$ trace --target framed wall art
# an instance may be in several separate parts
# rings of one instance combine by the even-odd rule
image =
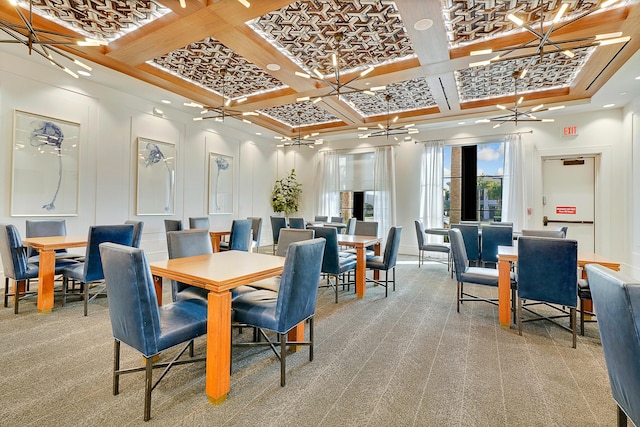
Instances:
[[[80,124],[17,110],[14,110],[14,122],[11,191],[11,216],[74,216],[78,214],[79,149]]]
[[[213,153],[209,153],[209,214],[233,214],[233,157]]]
[[[137,198],[136,202],[137,210],[137,215],[173,215],[175,208],[175,180],[176,148],[175,144],[137,137]]]

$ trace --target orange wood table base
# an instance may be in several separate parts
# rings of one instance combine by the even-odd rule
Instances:
[[[380,246],[381,238],[369,236],[346,235],[338,234],[338,245],[352,247],[356,248],[356,293],[358,298],[364,298],[366,290],[366,256],[365,258],[366,247],[370,246],[374,246],[374,251],[376,255],[380,255]]]

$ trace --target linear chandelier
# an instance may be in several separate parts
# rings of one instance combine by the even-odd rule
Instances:
[[[362,92],[374,96],[376,91],[386,90],[386,86],[380,86],[367,89],[361,89],[351,86],[351,83],[367,75],[373,71],[376,67],[370,66],[358,74],[351,78],[341,81],[342,76],[339,68],[342,56],[340,44],[343,39],[343,33],[339,32],[334,35],[336,45],[334,53],[332,54],[333,80],[326,78],[317,68],[312,70],[313,75],[301,72],[295,72],[295,75],[305,78],[317,80],[325,83],[330,89],[328,93],[322,96],[316,97],[312,99],[308,96],[297,98],[297,102],[309,101],[311,100],[314,104],[320,102],[324,97],[337,96],[340,101],[347,102],[343,95]]]
[[[302,112],[298,111],[298,124],[297,135],[293,137],[277,136],[273,138],[280,140],[282,144],[278,144],[277,147],[294,146],[300,146],[305,145],[309,148],[313,148],[317,145],[320,145],[324,143],[324,139],[320,139],[314,140],[309,138],[320,135],[317,133],[313,133],[302,136],[301,129],[301,118]]]
[[[385,99],[387,103],[387,114],[386,125],[379,123],[378,126],[379,129],[369,133],[358,134],[360,139],[365,139],[370,137],[385,136],[388,140],[389,136],[406,134],[410,135],[419,133],[419,129],[414,128],[415,124],[410,124],[399,126],[394,126],[399,117],[395,116],[392,120],[390,112],[390,102],[392,98],[390,94],[386,94]],[[410,141],[413,137],[407,136],[403,139],[406,141]],[[357,130],[368,130],[368,127],[361,127]]]
[[[537,113],[547,111],[551,111],[564,108],[564,105],[545,108],[543,103],[527,110],[521,110],[520,106],[524,100],[523,96],[518,97],[518,87],[517,83],[524,75],[523,71],[519,69],[514,71],[512,75],[514,82],[514,96],[516,100],[513,109],[499,104],[495,106],[501,110],[510,112],[507,114],[489,119],[481,119],[476,121],[475,123],[484,123],[497,122],[492,128],[497,128],[506,123],[514,123],[516,127],[519,122],[554,122],[554,119],[541,119],[536,117],[533,113]]]
[[[487,60],[469,63],[469,67],[488,65],[493,62],[514,59],[511,54],[518,51],[535,48],[534,53],[522,56],[531,56],[528,64],[522,69],[523,77],[530,67],[534,65],[534,60],[539,57],[541,62],[544,53],[561,53],[570,59],[575,56],[574,50],[584,48],[595,47],[629,42],[630,36],[623,36],[621,32],[602,34],[586,37],[563,40],[559,40],[552,38],[554,32],[581,19],[594,12],[594,10],[588,10],[570,19],[563,21],[563,17],[570,4],[565,2],[560,4],[551,22],[545,22],[542,7],[540,12],[539,31],[530,24],[513,14],[508,14],[507,19],[536,37],[519,45],[494,50],[489,48],[470,52],[471,56],[499,53],[494,57]],[[607,0],[600,5],[600,9],[607,8],[620,0]],[[545,25],[549,26],[545,31]]]
[[[220,73],[222,77],[222,88],[221,93],[222,101],[222,105],[218,107],[207,106],[205,105],[193,102],[185,103],[183,105],[188,107],[199,108],[201,109],[200,116],[192,118],[195,121],[199,121],[207,119],[213,119],[218,122],[224,122],[225,117],[231,117],[239,119],[246,123],[251,124],[252,122],[244,117],[251,116],[258,116],[259,113],[251,111],[240,111],[227,108],[232,104],[232,99],[226,97],[226,83],[227,69],[221,69]],[[236,99],[236,105],[247,101],[246,97]]]
[[[74,58],[65,52],[58,48],[58,46],[68,46],[72,45],[81,46],[106,46],[108,42],[89,38],[82,38],[52,31],[35,28],[33,24],[33,0],[29,0],[28,14],[26,15],[22,12],[20,4],[23,3],[16,0],[8,0],[15,8],[17,14],[22,21],[22,25],[12,23],[4,20],[0,20],[0,30],[10,36],[12,40],[0,40],[0,43],[7,43],[22,44],[28,48],[29,55],[35,53],[41,56],[47,60],[53,65],[59,68],[75,78],[79,78],[78,74],[62,64],[58,56],[88,71],[93,70],[90,66]]]

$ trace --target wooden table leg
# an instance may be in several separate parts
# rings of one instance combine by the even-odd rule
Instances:
[[[304,331],[305,329],[304,322],[301,322],[288,332],[288,341],[304,341]],[[293,346],[289,346],[290,351],[295,352],[302,348],[302,346],[291,345]]]
[[[220,252],[220,247],[221,235],[217,234],[218,235],[212,235],[211,237],[212,249],[214,253],[219,252]]]
[[[374,252],[375,256],[380,256],[381,250],[381,245],[379,242],[374,245]],[[374,270],[373,275],[374,280],[380,280],[380,270]]]
[[[158,305],[158,306],[162,306],[162,297],[163,285],[163,281],[162,277],[154,275],[153,276],[154,288],[155,288]]]
[[[511,292],[510,285],[510,262],[506,260],[498,260],[498,267],[499,272],[498,293],[499,319],[500,325],[504,328],[510,328],[511,320],[510,313],[511,309],[510,292]]]
[[[225,401],[230,388],[230,360],[231,330],[231,292],[226,291],[221,293],[217,293],[210,291],[208,297],[207,353],[206,358],[206,393],[210,402],[215,405],[217,405]]]
[[[365,248],[362,246],[358,246],[356,249],[356,255],[357,259],[356,264],[356,293],[358,298],[364,298],[365,294],[366,282],[366,265]]]
[[[54,287],[55,265],[55,251],[51,250],[41,250],[40,255],[37,302],[37,308],[40,313],[50,313],[54,305]]]

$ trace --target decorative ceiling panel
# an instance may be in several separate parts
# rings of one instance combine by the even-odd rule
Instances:
[[[210,37],[202,41],[193,43],[183,48],[153,59],[150,64],[155,66],[197,85],[210,90],[222,96],[223,92],[225,97],[233,99],[279,89],[286,86],[278,80],[213,38]],[[224,78],[220,70],[227,70]]]
[[[512,76],[514,71],[524,69],[529,63],[529,58],[521,58],[514,60],[504,61],[485,66],[468,68],[455,72],[456,81],[458,88],[461,102],[468,102],[505,96],[514,94],[514,80]],[[541,61],[531,68],[524,78],[518,80],[518,94],[570,86],[589,56],[593,52],[593,48],[574,49],[575,58],[569,58],[561,53],[550,53],[543,56]]]
[[[337,43],[340,51],[339,68],[344,71],[410,58],[415,55],[408,36],[394,2],[381,0],[350,0],[346,1],[324,0],[297,1],[288,6],[257,18],[249,23],[250,27],[308,72],[316,69],[326,76],[333,71],[331,55],[337,52]],[[335,39],[335,33],[342,33],[343,37],[339,44]]]
[[[354,109],[363,117],[369,117],[388,113],[390,114],[427,108],[432,107],[437,105],[425,78],[417,78],[388,85],[385,91],[376,92],[373,96],[360,92],[344,95]],[[390,95],[389,108],[387,112],[387,106],[386,95]]]
[[[82,1],[76,0],[33,0],[33,11],[43,17],[53,21],[87,37],[110,42],[172,11],[152,0],[86,0]],[[19,4],[28,11],[29,1],[19,0]]]
[[[298,103],[284,105],[268,108],[263,110],[259,110],[259,113],[267,116],[292,128],[300,126],[306,126],[336,122],[341,121],[336,117],[312,102],[307,101]]]
[[[547,1],[537,0],[441,0],[447,33],[452,47],[464,45],[499,35],[520,28],[507,18],[507,14],[514,14],[524,21],[538,26],[542,16],[545,23],[553,20],[562,3],[570,4],[561,21],[568,21],[582,14],[593,12],[600,7],[602,0],[551,0]]]

